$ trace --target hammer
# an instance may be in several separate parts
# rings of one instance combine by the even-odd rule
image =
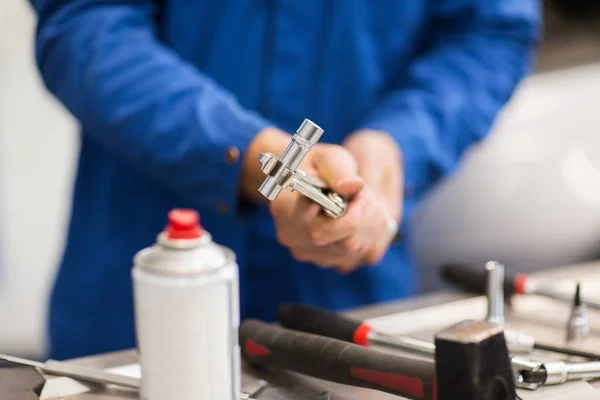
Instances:
[[[253,320],[245,320],[240,327],[240,341],[243,359],[252,364],[285,369],[333,382],[383,391],[409,399],[430,400],[516,400],[515,380],[501,326],[485,321],[466,321],[451,327],[437,334],[434,350],[435,360],[396,355],[368,348],[330,337],[280,327]],[[344,329],[340,326],[334,329]]]

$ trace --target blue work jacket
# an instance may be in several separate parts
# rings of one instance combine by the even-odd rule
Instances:
[[[135,346],[131,273],[133,254],[154,242],[156,234],[165,226],[167,212],[174,207],[189,207],[200,211],[202,223],[217,242],[234,250],[241,270],[241,316],[273,320],[278,305],[285,301],[298,301],[335,310],[405,297],[417,291],[416,273],[402,243],[394,245],[376,268],[363,268],[347,276],[295,261],[276,240],[273,222],[266,207],[244,212],[238,206],[241,162],[255,133],[270,125],[292,132],[308,117],[326,130],[321,142],[340,143],[347,134],[362,128],[384,130],[394,137],[404,152],[406,222],[427,189],[438,179],[449,173],[469,146],[486,135],[497,112],[510,97],[517,83],[528,73],[540,26],[540,4],[535,0],[31,0],[39,18],[36,39],[36,57],[45,85],[81,123],[81,145],[66,247],[51,298],[49,324],[50,356],[59,359]]]

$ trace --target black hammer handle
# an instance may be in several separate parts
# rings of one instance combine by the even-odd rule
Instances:
[[[441,267],[441,274],[444,280],[457,286],[466,291],[484,295],[486,291],[486,282],[485,271],[483,267],[479,268],[468,264],[446,264]],[[525,275],[520,275],[514,276],[506,273],[504,281],[504,295],[506,300],[516,293],[522,294],[524,290]]]
[[[382,391],[410,399],[431,400],[436,398],[435,366],[434,362],[396,356],[338,340],[291,330],[271,325],[255,320],[247,320],[240,325],[240,340],[243,358],[249,363],[289,370],[332,382]]]
[[[278,313],[278,320],[281,325],[286,328],[324,336],[364,346],[368,346],[368,334],[373,330],[370,326],[364,322],[346,317],[340,314],[296,303],[286,303],[279,308]]]

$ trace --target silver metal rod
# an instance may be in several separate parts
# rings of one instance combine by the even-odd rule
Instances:
[[[435,344],[421,340],[403,337],[391,337],[372,331],[368,335],[368,340],[370,344],[383,346],[416,354],[419,354],[427,356],[435,356]]]
[[[82,367],[71,363],[49,360],[44,363],[6,355],[0,353],[0,359],[12,363],[37,368],[42,372],[48,374],[73,378],[81,381],[94,383],[111,384],[138,390],[142,381],[138,378],[134,378],[104,371],[104,370],[94,368]]]
[[[20,365],[33,367],[42,369],[45,365],[41,362],[25,359],[8,355],[2,354],[0,354],[0,360],[15,364],[19,364]]]
[[[586,362],[584,363],[579,363],[567,364],[567,372],[568,380],[572,380],[591,379],[600,377],[600,362]]]
[[[504,324],[504,293],[503,289],[504,285],[504,266],[498,262],[490,261],[485,265],[486,273],[486,289],[488,301],[488,307],[487,320],[494,323]]]
[[[64,376],[87,382],[106,384],[110,384],[131,389],[139,390],[141,383],[141,379],[122,375],[109,372],[99,369],[84,367],[69,363],[51,360],[47,360],[40,369],[45,373],[53,375]]]

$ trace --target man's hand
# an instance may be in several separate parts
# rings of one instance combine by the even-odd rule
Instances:
[[[370,162],[371,158],[368,153],[363,154],[362,149],[357,149],[358,158],[352,154],[355,146],[360,147],[362,138],[357,136],[348,149],[341,146],[317,143],[307,155],[300,166],[304,171],[320,178],[334,191],[343,197],[350,199],[346,213],[341,218],[333,219],[323,214],[319,206],[301,195],[284,190],[269,206],[275,221],[278,241],[290,250],[291,254],[298,260],[312,263],[322,267],[333,267],[343,273],[351,272],[361,265],[377,263],[389,246],[390,239],[387,235],[387,224],[390,218],[400,219],[399,208],[395,213],[390,211],[392,205],[391,196],[382,195],[382,184],[376,179],[379,175],[378,167],[370,168],[364,164]],[[257,202],[267,201],[258,192],[258,188],[265,178],[258,162],[258,155],[263,152],[270,152],[276,155],[281,155],[291,140],[291,135],[275,128],[267,128],[259,133],[251,144],[243,163],[241,190],[245,197]],[[365,184],[363,179],[358,176],[363,174],[377,186]],[[374,154],[377,166],[393,160],[382,160]],[[367,143],[370,149],[373,143],[370,139]],[[400,199],[395,205],[401,205]]]
[[[380,245],[377,241],[378,235],[385,230],[389,216],[385,206],[372,188],[365,186],[362,179],[358,177],[357,164],[352,155],[340,145],[316,144],[300,166],[305,172],[319,177],[325,181],[331,189],[343,197],[351,198],[346,212],[341,218],[333,219],[323,214],[319,206],[296,192],[282,191],[276,200],[271,203],[270,209],[276,224],[278,241],[289,249],[292,255],[299,261],[309,262],[325,268],[335,267],[341,272],[347,273],[355,269],[367,255]]]
[[[364,180],[366,185],[370,186],[383,201],[391,218],[400,223],[402,216],[403,188],[402,153],[394,139],[384,132],[364,130],[353,133],[344,141],[343,145],[354,157],[357,163],[358,173]],[[364,261],[369,264],[377,263],[388,249],[392,238],[385,238],[386,228],[376,241],[378,243],[368,254]]]

